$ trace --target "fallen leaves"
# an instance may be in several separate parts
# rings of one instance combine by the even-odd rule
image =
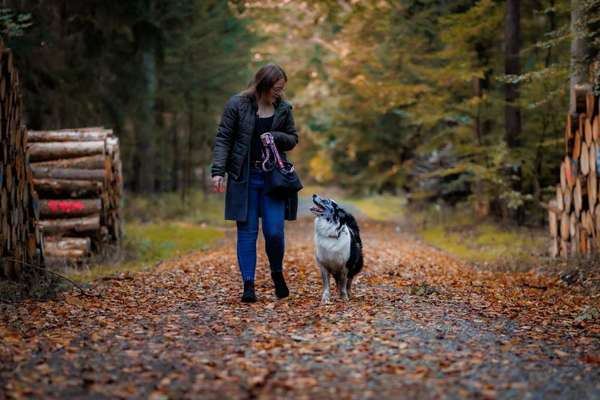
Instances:
[[[548,394],[547,379],[559,383],[570,392],[600,393],[598,371],[600,329],[598,295],[579,291],[577,284],[567,285],[554,277],[528,273],[479,272],[442,253],[397,233],[392,226],[367,222],[362,225],[366,267],[356,281],[354,296],[348,303],[335,298],[331,305],[320,305],[321,280],[314,262],[310,222],[298,221],[287,237],[285,271],[292,295],[283,301],[276,301],[263,254],[259,258],[256,284],[259,302],[251,306],[240,303],[241,287],[233,243],[206,253],[196,253],[163,262],[153,271],[97,280],[94,290],[101,297],[84,297],[75,292],[46,303],[28,302],[4,309],[0,321],[0,383],[5,382],[3,390],[12,397],[89,396],[162,399],[187,397],[234,398],[383,398],[498,397],[509,389],[518,398],[532,392],[541,398]],[[522,376],[529,376],[537,382],[523,382]]]

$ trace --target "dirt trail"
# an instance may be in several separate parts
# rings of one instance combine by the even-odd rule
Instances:
[[[85,298],[72,291],[56,301],[3,306],[0,321],[0,397],[55,398],[245,398],[532,398],[600,398],[600,320],[585,318],[591,307],[600,307],[599,299],[581,285],[567,286],[554,278],[524,273],[478,272],[386,224],[362,221],[366,266],[355,287],[354,298],[346,303],[337,299],[329,306],[320,305],[320,278],[313,259],[312,224],[308,218],[287,225],[285,266],[292,297],[276,301],[264,258],[260,256],[257,277],[258,304],[240,304],[241,286],[232,238],[210,252],[196,253],[162,263],[154,271],[98,282],[93,290],[101,297]]]

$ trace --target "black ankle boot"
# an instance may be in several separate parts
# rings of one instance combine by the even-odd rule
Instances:
[[[244,282],[244,289],[241,301],[247,303],[253,303],[257,301],[254,288],[254,282],[249,280],[245,281]]]
[[[285,280],[282,272],[278,271],[280,272],[273,272],[272,271],[271,276],[275,285],[275,290],[276,296],[280,299],[284,298],[289,296],[289,291],[285,282]]]

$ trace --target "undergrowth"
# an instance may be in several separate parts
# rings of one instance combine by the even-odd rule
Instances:
[[[149,270],[162,260],[169,259],[188,252],[205,250],[224,235],[224,229],[229,223],[223,219],[224,205],[224,198],[222,194],[203,193],[199,192],[192,192],[184,202],[178,193],[167,193],[148,195],[127,194],[123,211],[125,218],[125,237],[121,248],[109,248],[91,260],[90,266],[81,268],[69,268],[65,270],[69,278],[79,282],[91,281],[97,278],[117,273]]]
[[[152,268],[159,261],[172,258],[193,251],[199,251],[207,249],[216,240],[222,238],[224,234],[222,229],[206,226],[205,224],[197,225],[185,222],[142,223],[134,222],[126,225],[126,235],[120,256],[115,259],[102,262],[92,263],[90,268],[71,269],[67,271],[70,278],[79,282],[92,280],[96,278],[124,271],[130,272],[147,270]]]
[[[349,198],[343,201],[356,207],[366,216],[377,221],[395,222],[402,230],[416,234],[427,243],[481,268],[512,271],[522,271],[552,263],[547,254],[548,238],[545,229],[520,227],[513,223],[494,220],[493,218],[482,218],[475,215],[468,204],[463,204],[456,207],[442,206],[438,204],[416,205],[409,205],[403,197],[387,195]]]

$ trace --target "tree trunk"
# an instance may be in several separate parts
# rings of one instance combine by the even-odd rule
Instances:
[[[505,74],[510,75],[516,75],[520,74],[520,69],[519,54],[521,41],[520,26],[520,0],[507,0],[507,7],[505,29]],[[505,84],[505,136],[506,142],[509,147],[514,147],[518,145],[521,132],[521,121],[520,108],[518,104],[519,96],[519,89],[517,84],[509,82]]]
[[[44,241],[44,245],[46,250],[50,249],[71,250],[83,250],[89,252],[91,248],[91,242],[90,238],[80,238],[66,237],[64,238],[49,238]]]
[[[74,158],[93,155],[102,154],[104,153],[105,143],[104,141],[95,141],[93,142],[64,142],[42,143],[33,143],[28,146],[28,152],[30,161],[34,162],[39,161],[46,161],[59,159]]]
[[[477,109],[474,120],[474,134],[478,145],[482,145],[481,122],[481,106],[480,102],[482,95],[482,86],[480,77],[473,77],[472,79],[474,94],[479,100],[477,105]]]
[[[100,155],[81,157],[76,158],[47,161],[31,163],[32,168],[64,168],[87,169],[101,169],[105,168],[105,163],[106,157],[101,154]]]
[[[145,193],[150,193],[154,191],[154,178],[155,146],[154,148],[156,126],[155,121],[155,105],[157,86],[156,53],[156,44],[152,33],[147,31],[147,29],[141,28],[138,39],[141,50],[140,71],[143,75],[144,79],[144,91],[140,102],[139,115],[136,133],[136,144],[134,164],[136,179],[136,188],[138,192]]]
[[[61,168],[39,167],[32,167],[33,177],[39,179],[54,179],[77,180],[88,180],[102,182],[105,178],[105,169],[81,169]]]
[[[41,194],[51,194],[63,197],[79,197],[88,195],[97,196],[101,193],[102,187],[102,183],[88,180],[72,180],[50,179],[33,179],[34,189]]]
[[[549,115],[551,110],[546,107],[548,111],[544,111],[542,115],[542,126],[540,138],[536,150],[535,170],[536,172],[533,176],[534,196],[540,203],[543,201],[542,186],[540,182],[540,177],[543,176],[544,148],[543,144],[546,139],[547,132],[550,124],[550,117]],[[548,30],[551,32],[556,29],[556,14],[552,11],[547,12],[548,22]],[[544,60],[544,65],[547,69],[552,61],[552,47],[548,46]],[[550,4],[553,8],[555,2],[551,0]],[[562,203],[563,195],[561,194],[559,203]],[[570,126],[569,128],[569,135],[570,133]]]
[[[44,234],[77,234],[95,232],[100,229],[100,214],[83,218],[61,219],[41,220],[39,223]]]
[[[28,143],[41,142],[63,142],[82,141],[86,142],[91,141],[104,141],[108,136],[112,135],[112,131],[98,127],[91,128],[73,129],[66,130],[44,131],[28,131]]]
[[[37,204],[37,196],[33,188],[31,171],[28,164],[26,151],[27,137],[22,111],[22,104],[20,76],[13,63],[13,52],[5,48],[0,40],[0,278],[22,279],[31,282],[33,275],[40,276],[42,272],[28,268],[22,268],[21,262],[44,264],[42,236],[37,223],[39,216]],[[19,260],[17,261],[5,260],[4,257]]]
[[[41,217],[48,217],[52,218],[63,217],[79,217],[98,213],[102,212],[102,205],[100,199],[66,199],[62,200],[40,200],[40,213]]]
[[[194,136],[196,124],[195,121],[195,108],[194,101],[188,93],[187,99],[188,111],[188,128],[187,130],[188,136],[184,170],[184,182],[182,194],[182,200],[185,201],[188,197],[191,190],[193,175],[193,162],[192,160],[193,156]]]
[[[179,178],[180,165],[178,133],[177,124],[174,120],[170,128],[171,136],[171,152],[172,162],[171,169],[170,173],[171,183],[170,187],[173,192],[177,192],[179,189]]]
[[[570,28],[572,37],[571,41],[570,80],[570,112],[574,115],[577,111],[577,90],[585,90],[588,83],[586,57],[587,48],[584,35],[585,33],[582,25],[580,25],[583,19],[584,0],[571,0],[571,23]]]

